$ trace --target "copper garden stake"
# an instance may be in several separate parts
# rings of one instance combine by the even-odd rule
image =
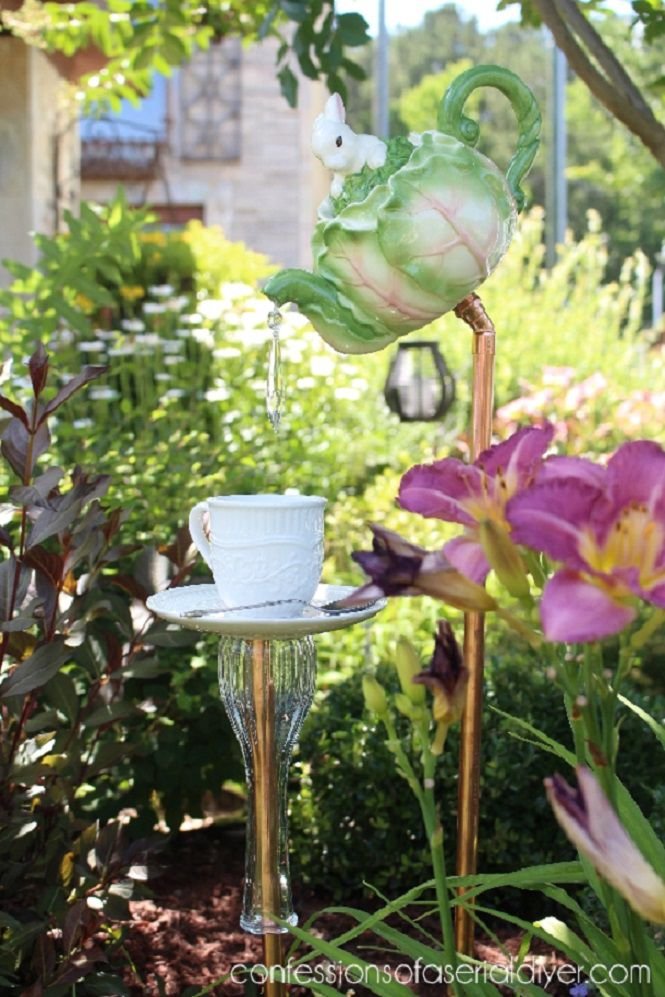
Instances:
[[[482,708],[483,703],[484,639],[484,613],[472,611],[465,614],[464,637],[464,659],[470,674],[462,723],[459,770],[457,872],[460,877],[476,873],[477,863]],[[491,436],[493,404],[495,348],[495,329],[478,296],[472,292],[455,307],[455,314],[470,326],[473,332],[471,460],[490,445]],[[457,951],[471,956],[474,942],[474,924],[470,915],[461,905],[456,908],[455,934]]]
[[[489,445],[492,415],[495,331],[476,293],[471,293],[498,265],[510,243],[516,219],[526,200],[521,184],[537,153],[542,118],[532,92],[515,74],[501,67],[485,65],[469,68],[452,83],[440,101],[434,129],[425,132],[400,165],[390,163],[389,154],[396,151],[395,141],[355,133],[346,123],[345,107],[339,94],[332,94],[313,123],[312,150],[332,173],[330,193],[319,209],[313,242],[314,270],[286,269],[272,276],[263,289],[275,306],[295,303],[327,343],[343,354],[373,353],[444,315],[456,301],[455,313],[473,330],[473,392],[471,448],[473,458]],[[460,767],[458,872],[463,875],[475,872],[477,849],[479,760],[484,648],[484,618],[476,612],[466,614],[464,652],[470,675],[463,726]],[[509,100],[518,125],[516,147],[505,174],[475,150],[480,125],[462,112],[466,101],[476,89],[494,87]],[[456,925],[456,942],[460,952],[471,954],[473,931],[471,918],[459,909]],[[359,193],[346,180],[364,166],[375,176],[371,194]],[[385,166],[388,177],[377,172]]]
[[[277,799],[277,786],[275,730],[274,685],[271,677],[270,642],[257,639],[252,641],[252,673],[253,693],[256,715],[256,734],[254,742],[255,814],[255,844],[260,853],[257,862],[264,917],[268,920],[280,911],[279,856],[279,835]],[[265,997],[285,997],[287,990],[286,983],[271,978],[270,971],[272,967],[283,965],[283,935],[267,932],[263,934],[264,950],[264,963],[268,971],[265,987]]]

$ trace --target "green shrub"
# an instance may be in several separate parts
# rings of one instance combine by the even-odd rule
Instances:
[[[199,221],[195,220],[188,223],[181,235],[181,239],[189,246],[194,260],[194,268],[193,275],[197,292],[213,297],[219,295],[224,284],[231,282],[239,282],[254,286],[277,269],[264,255],[248,249],[244,244],[227,239],[220,226],[205,226]]]
[[[429,877],[428,852],[417,803],[407,787],[395,773],[394,760],[385,743],[385,733],[364,710],[360,670],[333,686],[318,700],[304,726],[294,770],[300,788],[292,800],[290,822],[292,865],[295,881],[340,901],[361,894],[363,881],[394,897]],[[557,763],[535,746],[507,734],[503,720],[493,707],[528,720],[551,736],[570,745],[571,738],[559,692],[543,672],[538,656],[505,637],[500,641],[490,632],[483,728],[479,846],[479,869],[486,872],[510,871],[521,865],[560,861],[573,856],[573,850],[554,821],[544,796],[543,781]],[[651,735],[628,710],[624,720],[619,774],[656,827],[665,829],[665,801],[651,771]],[[457,806],[456,777],[459,731],[451,730],[440,768],[440,805],[449,854],[454,854]],[[630,698],[657,713],[665,707],[665,697],[648,698],[636,688]],[[384,687],[398,689],[394,668],[384,660],[376,673]],[[402,727],[405,749],[409,749],[406,721]]]
[[[183,536],[163,553],[126,547],[121,540],[122,515],[100,504],[110,484],[104,475],[84,473],[78,466],[68,475],[49,460],[50,423],[73,394],[101,373],[89,367],[53,392],[49,385],[49,358],[41,345],[29,360],[30,401],[25,405],[0,394],[0,406],[8,415],[2,434],[2,457],[17,483],[10,488],[0,530],[0,850],[0,987],[3,994],[65,994],[126,993],[121,982],[106,971],[117,952],[135,883],[147,878],[144,855],[149,843],[132,839],[139,826],[149,830],[154,824],[153,795],[158,794],[160,810],[178,821],[184,807],[200,814],[200,789],[239,771],[232,751],[223,750],[232,737],[217,698],[210,699],[211,680],[188,671],[183,656],[199,642],[196,633],[171,630],[145,610],[145,599],[157,586],[186,578],[193,563]],[[123,831],[120,810],[131,805],[138,811],[136,826]],[[215,752],[202,748],[201,739],[214,733]],[[214,705],[201,711],[201,699]],[[182,719],[197,718],[193,728]]]
[[[587,233],[580,241],[567,240],[560,250],[556,265],[544,270],[544,213],[539,207],[523,216],[504,261],[478,291],[496,327],[496,403],[500,406],[521,395],[525,383],[538,383],[544,366],[573,367],[580,381],[598,372],[611,384],[628,390],[647,387],[657,391],[665,386],[665,369],[661,364],[653,382],[651,378],[650,339],[642,330],[642,317],[649,276],[648,260],[639,250],[625,261],[618,281],[606,281],[608,253],[598,214],[589,212]],[[460,402],[467,402],[470,379],[469,335],[451,313],[428,327],[440,340],[452,370],[458,375]]]

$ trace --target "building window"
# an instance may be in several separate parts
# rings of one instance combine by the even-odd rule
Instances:
[[[241,151],[241,41],[237,38],[227,38],[220,42],[212,44],[207,50],[198,52],[181,71],[179,80],[180,100],[180,143],[183,159],[221,161],[239,159]]]

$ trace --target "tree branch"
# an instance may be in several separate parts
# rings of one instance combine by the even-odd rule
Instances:
[[[553,0],[563,20],[567,21],[572,30],[595,59],[609,81],[618,89],[623,91],[626,97],[641,113],[651,111],[642,94],[613,52],[605,43],[603,39],[584,15],[574,0]]]
[[[532,4],[553,35],[556,44],[566,56],[570,66],[598,100],[646,146],[657,161],[665,168],[665,128],[640,97],[640,106],[636,106],[632,98],[637,89],[631,80],[628,94],[624,93],[624,87],[610,81],[599,72],[579,44],[560,15],[558,7],[562,0],[532,0]],[[585,35],[594,30],[588,22]],[[596,45],[602,41],[599,37]]]

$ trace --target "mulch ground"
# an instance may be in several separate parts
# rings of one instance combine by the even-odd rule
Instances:
[[[213,826],[177,834],[166,850],[156,856],[150,884],[152,898],[131,903],[132,917],[125,946],[134,964],[134,971],[126,970],[125,981],[135,997],[180,997],[188,987],[197,987],[215,997],[239,997],[246,992],[242,985],[229,981],[215,983],[229,974],[233,966],[262,964],[262,940],[239,929],[244,856],[244,838],[241,827]],[[441,995],[444,991],[440,984],[422,982],[418,985],[403,976],[405,958],[384,952],[385,943],[381,941],[364,936],[358,950],[359,957],[382,967],[388,964],[397,978],[408,984],[418,997]],[[302,895],[294,884],[294,904],[302,922],[312,913],[326,906],[326,898]],[[315,925],[324,937],[333,937],[352,925],[347,918],[325,914]],[[475,955],[490,962],[505,963],[505,957],[494,943],[486,938],[478,938]],[[557,962],[557,955],[541,946],[531,958],[542,969],[551,971]],[[363,997],[370,991],[348,981],[334,985],[340,993]],[[568,997],[571,985],[552,982],[546,992],[554,997]],[[508,952],[517,955],[521,938],[515,936],[501,939]],[[291,988],[292,997],[311,993],[308,988]],[[475,988],[470,984],[464,992],[472,996]]]

